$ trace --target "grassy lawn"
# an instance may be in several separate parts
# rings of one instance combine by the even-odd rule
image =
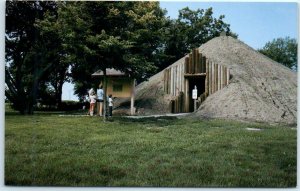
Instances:
[[[5,185],[65,186],[131,186],[206,187],[296,187],[296,132],[295,127],[271,126],[264,124],[254,124],[220,120],[199,121],[187,119],[163,118],[136,119],[114,118],[111,122],[104,123],[97,117],[60,117],[56,114],[43,114],[32,116],[22,116],[8,112],[5,118]],[[261,131],[250,131],[245,128],[259,128]]]

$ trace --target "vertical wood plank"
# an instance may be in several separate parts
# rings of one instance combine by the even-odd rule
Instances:
[[[207,69],[206,61],[206,57],[204,56],[202,56],[201,61],[202,59],[203,67],[202,69],[204,70],[201,72],[206,73],[206,67]]]
[[[171,70],[170,73],[171,78],[170,83],[170,94],[173,95],[173,67],[171,67],[170,70]]]
[[[224,86],[224,77],[223,76],[224,68],[225,67],[221,66],[221,71],[220,75],[221,83],[221,90]]]
[[[216,64],[216,82],[215,87],[216,85],[216,91],[218,91],[218,80],[219,82],[218,73],[218,68],[219,64]]]
[[[176,96],[177,92],[176,85],[177,87],[177,66],[174,66],[174,96]]]
[[[183,93],[184,89],[184,73],[182,72],[181,77],[181,90]],[[182,68],[182,71],[185,69],[183,68]]]
[[[218,65],[218,90],[222,89],[221,88],[221,65]]]
[[[163,73],[164,73],[163,79],[164,83],[164,87],[163,88],[165,94],[166,92],[166,71],[165,69]]]
[[[200,73],[201,68],[200,70],[201,63],[200,60],[201,62],[201,55],[202,55],[199,51],[199,49],[197,49],[197,60],[196,58],[197,62],[197,66],[196,64],[197,72],[198,73]]]
[[[223,74],[223,82],[224,86],[223,87],[227,86],[226,85],[226,67],[224,65]]]
[[[171,70],[169,67],[168,72],[168,94],[171,94]]]
[[[168,95],[168,69],[166,69],[166,92]]]
[[[208,96],[209,92],[209,75],[208,66],[208,62],[209,61],[205,60],[206,71],[204,72],[206,72],[205,81],[205,95]]]
[[[135,88],[136,80],[134,80],[136,79],[132,80],[132,84],[131,97],[131,104],[130,102],[131,108],[130,106],[131,110],[130,108],[131,114],[132,115],[136,114],[135,113],[134,100],[135,102]]]
[[[211,65],[212,70],[211,71],[212,80],[211,85],[212,93],[211,91],[212,95],[215,91],[215,66],[213,62]]]
[[[198,49],[194,49],[194,60],[195,58],[194,63],[194,73],[196,73],[197,66],[198,62]]]
[[[227,67],[224,67],[224,74],[223,72],[224,76],[224,88],[226,86],[227,82]]]
[[[215,64],[215,92],[218,91],[218,64]]]
[[[181,81],[180,82],[181,79],[181,74],[180,70],[181,68],[181,64],[179,64],[178,67],[178,96],[180,91],[180,87]]]
[[[184,61],[185,69],[185,73],[188,73],[188,57],[185,57],[185,63]]]
[[[179,94],[179,65],[177,65],[176,68],[176,96],[180,95]]]
[[[186,78],[185,80],[185,101],[184,99],[185,105],[185,112],[189,112],[189,82]]]
[[[198,67],[198,73],[203,73],[202,70],[203,70],[203,66],[202,55],[203,54],[199,53],[198,64],[199,62]]]
[[[211,95],[212,93],[211,80],[212,82],[211,74],[212,70],[211,66],[211,62],[212,61],[208,60],[208,64],[209,70],[208,68],[209,73],[208,78],[209,76],[208,81],[208,94]]]
[[[226,79],[227,83],[226,85],[230,84],[229,83],[229,79],[230,75],[229,69],[228,67],[226,73],[227,77],[227,81]]]
[[[191,74],[192,68],[191,69],[192,65],[192,57],[190,52],[189,57],[189,74]]]
[[[173,96],[177,95],[176,94],[176,67],[172,67],[173,69]]]
[[[180,91],[184,92],[184,73],[182,73],[181,81],[182,85],[182,90]]]
[[[194,65],[195,67],[195,49],[193,49],[192,52],[191,57],[192,61],[191,70],[192,68],[191,73],[194,74],[195,73],[194,69],[195,69]]]

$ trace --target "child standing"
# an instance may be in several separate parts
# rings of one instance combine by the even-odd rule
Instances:
[[[108,99],[109,107],[109,117],[112,117],[113,103],[112,95],[110,94]]]

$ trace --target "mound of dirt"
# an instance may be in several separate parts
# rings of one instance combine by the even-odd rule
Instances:
[[[226,36],[222,36],[213,39],[201,46],[199,50],[204,56],[215,63],[226,66],[230,69],[230,80],[228,85],[222,89],[208,96],[206,100],[201,105],[196,112],[190,114],[191,117],[225,118],[267,122],[296,123],[297,111],[297,74],[288,68],[266,57],[242,42],[231,37]],[[136,105],[138,115],[157,114],[169,113],[169,104],[172,97],[163,91],[163,70],[161,72],[153,76],[148,80],[138,85],[136,89]],[[129,106],[129,100],[119,100],[118,107]],[[184,57],[173,64],[174,65],[184,62]]]
[[[297,111],[297,74],[288,68],[266,57],[240,41],[231,37],[225,37],[212,38],[212,40],[201,46],[199,50],[208,58],[219,64],[229,67],[232,78],[231,79],[229,85],[211,95],[205,100],[196,113],[191,116],[201,116],[217,118],[246,119],[268,122],[273,122],[296,123]]]

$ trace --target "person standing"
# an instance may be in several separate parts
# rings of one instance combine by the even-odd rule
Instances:
[[[91,101],[91,97],[94,93],[95,95],[95,92],[93,88],[91,88],[88,92],[88,100],[90,104],[89,110],[87,114],[88,115],[92,114],[91,113],[92,106]]]
[[[113,103],[112,95],[110,94],[108,99],[109,107],[109,115],[107,116],[112,117]]]
[[[103,98],[104,94],[102,85],[100,83],[99,88],[98,90],[97,88],[97,102],[99,103],[99,107],[98,114],[99,116],[103,116]]]
[[[94,110],[96,102],[97,96],[96,97],[95,92],[92,92],[91,96],[90,97],[90,115],[93,116],[94,112]]]

